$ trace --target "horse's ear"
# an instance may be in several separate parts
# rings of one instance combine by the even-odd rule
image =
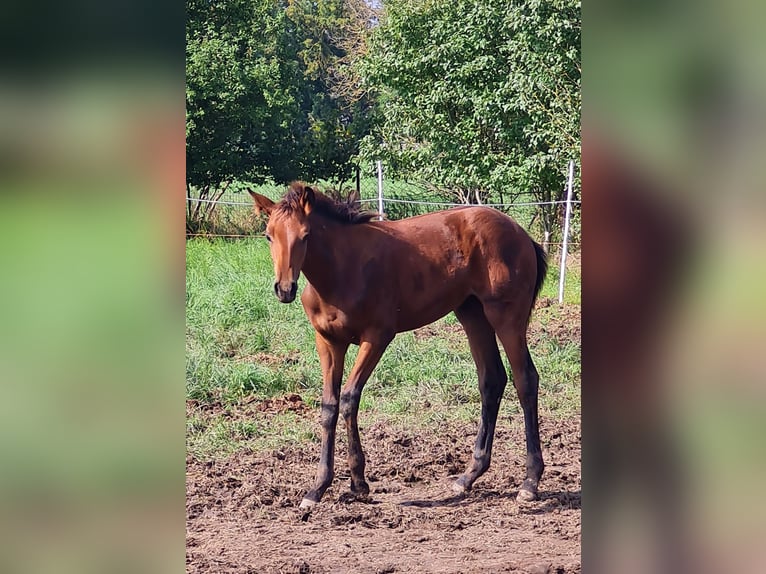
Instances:
[[[261,215],[263,212],[269,216],[275,205],[275,202],[264,196],[260,194],[256,193],[249,189],[247,191],[254,200],[254,204],[253,209],[256,215]]]
[[[311,187],[307,185],[303,189],[300,202],[306,216],[308,216],[311,212],[316,199],[315,190]]]

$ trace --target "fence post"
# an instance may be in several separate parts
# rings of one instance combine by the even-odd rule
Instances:
[[[566,260],[567,254],[569,228],[571,212],[571,202],[573,182],[574,161],[570,159],[568,177],[568,184],[566,205],[565,220],[560,270],[559,289],[559,294],[558,301],[560,305],[563,301]]]
[[[359,165],[356,165],[355,170],[355,176],[356,194],[357,200],[361,200],[360,174],[361,169]]]
[[[383,177],[382,168],[382,164],[379,159],[377,162],[378,189],[378,211],[380,215],[378,219],[382,221],[384,213],[383,210],[383,187],[382,183]]]

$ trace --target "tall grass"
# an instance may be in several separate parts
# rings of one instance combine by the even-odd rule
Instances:
[[[203,401],[232,402],[250,394],[266,397],[277,393],[303,391],[318,367],[318,360],[310,353],[304,352],[313,346],[313,332],[299,305],[281,305],[273,295],[273,270],[265,240],[257,238],[235,242],[220,240],[191,240],[187,242],[186,342],[187,350],[187,397]],[[297,361],[275,367],[267,364],[292,355],[299,350]]]
[[[281,305],[273,295],[273,269],[266,242],[261,237],[237,241],[197,239],[187,241],[186,344],[186,374],[187,398],[200,405],[234,406],[246,399],[262,399],[297,392],[310,405],[317,405],[321,391],[321,372],[314,345],[314,333],[299,302]],[[400,333],[390,345],[365,388],[361,404],[363,416],[401,420],[411,424],[427,424],[448,418],[475,420],[479,411],[479,395],[475,370],[466,339],[452,314],[435,323],[427,333]],[[543,338],[531,351],[541,377],[541,411],[551,416],[567,416],[579,411],[580,343]],[[208,420],[198,412],[189,417],[188,426],[192,450],[199,452],[228,452],[237,444],[269,441],[262,423],[253,420],[250,430],[222,419]],[[315,437],[308,423],[294,420],[288,424],[282,420],[280,432],[284,440],[302,440]],[[579,274],[576,268],[570,271],[564,299],[571,304],[579,304]],[[555,297],[558,289],[558,275],[553,264],[541,296]],[[510,416],[521,412],[513,392],[508,390],[500,416]],[[557,305],[536,311],[532,321],[552,321],[557,318]],[[351,346],[346,361],[347,375],[357,351]],[[300,278],[299,289],[305,285],[305,278]]]

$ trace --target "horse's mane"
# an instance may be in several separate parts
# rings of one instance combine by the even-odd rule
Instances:
[[[378,213],[367,210],[361,210],[359,206],[351,197],[346,201],[337,201],[320,192],[316,188],[312,188],[304,183],[296,181],[291,183],[285,196],[277,205],[276,209],[287,215],[297,211],[302,211],[306,198],[309,189],[313,192],[312,211],[340,223],[353,224],[366,223],[377,217]]]

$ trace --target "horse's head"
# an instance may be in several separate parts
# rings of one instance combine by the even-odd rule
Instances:
[[[269,242],[271,255],[274,265],[275,277],[274,290],[277,297],[282,303],[290,303],[295,299],[298,279],[305,259],[310,228],[308,218],[315,200],[315,192],[310,186],[294,182],[282,202],[276,203],[261,195],[248,190],[254,201],[255,214],[266,213],[269,217],[266,229],[266,237]]]

